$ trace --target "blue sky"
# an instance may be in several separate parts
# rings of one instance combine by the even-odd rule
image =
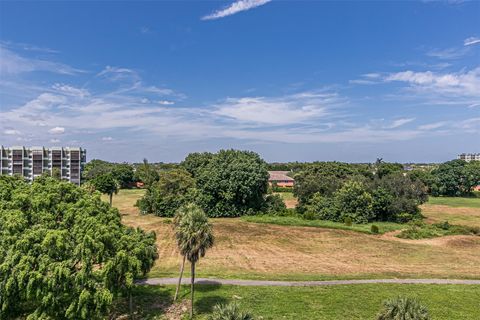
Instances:
[[[87,148],[89,157],[117,161],[139,161],[145,157],[152,161],[180,161],[190,152],[232,148],[254,150],[268,161],[297,161],[336,160],[352,162],[369,162],[381,157],[389,161],[437,162],[452,159],[460,152],[480,152],[480,1],[292,1],[243,0],[239,1],[102,1],[0,2],[0,143],[4,145],[78,145]]]

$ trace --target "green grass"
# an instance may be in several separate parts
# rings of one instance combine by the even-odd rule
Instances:
[[[437,205],[444,205],[454,207],[463,207],[476,208],[480,208],[480,197],[429,197],[429,199],[428,204]]]
[[[274,194],[276,194],[282,197],[283,200],[292,200],[296,199],[294,195],[293,196],[293,192],[274,192]]]
[[[453,225],[445,221],[442,223],[431,224],[419,223],[412,223],[409,228],[402,231],[397,237],[407,239],[417,239],[432,238],[450,235],[480,235],[480,227],[465,226],[457,225]]]
[[[379,227],[379,234],[382,234],[386,232],[402,229],[406,227],[406,225],[392,222],[378,222],[363,224],[355,224],[348,226],[343,223],[324,220],[306,220],[300,217],[294,216],[283,216],[261,215],[254,216],[244,216],[240,219],[247,222],[260,223],[273,224],[289,226],[303,226],[325,228],[348,230],[371,234],[371,227],[373,223]]]
[[[378,284],[360,284],[318,287],[268,287],[214,286],[196,285],[195,305],[196,319],[206,319],[215,304],[220,303],[226,303],[237,300],[241,308],[249,311],[258,318],[265,319],[286,319],[299,320],[322,319],[326,320],[363,319],[374,319],[382,304],[383,300],[401,295],[417,297],[428,307],[432,319],[439,320],[460,320],[478,319],[478,313],[480,309],[480,285],[474,285],[379,284]],[[141,319],[162,319],[165,303],[169,304],[174,291],[174,286],[143,286],[135,288],[134,301],[137,308],[143,310]],[[189,286],[183,286],[181,292],[181,299],[189,299]]]

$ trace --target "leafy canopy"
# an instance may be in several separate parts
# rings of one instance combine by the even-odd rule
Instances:
[[[134,279],[149,272],[157,256],[154,233],[146,233],[139,229],[127,228],[121,224],[119,212],[101,200],[98,193],[91,194],[86,190],[69,183],[57,181],[47,177],[38,178],[30,185],[21,180],[1,175],[0,180],[0,319],[23,317],[30,319],[97,319],[104,318],[117,295],[129,290],[132,286]]]

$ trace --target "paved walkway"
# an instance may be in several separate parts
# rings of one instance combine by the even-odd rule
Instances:
[[[341,285],[364,284],[380,283],[405,284],[453,284],[476,285],[480,285],[480,280],[441,279],[377,279],[355,280],[338,280],[316,281],[277,281],[255,280],[223,279],[205,278],[197,278],[195,284],[218,285],[258,286],[320,286]],[[151,285],[170,285],[178,283],[178,278],[150,278],[148,279],[136,281],[138,284]],[[190,279],[182,278],[182,284],[190,284]]]

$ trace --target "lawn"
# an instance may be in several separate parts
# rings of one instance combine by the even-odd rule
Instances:
[[[480,197],[429,197],[428,205],[441,205],[453,207],[479,208],[480,208]]]
[[[337,320],[352,319],[374,319],[381,306],[383,300],[400,295],[405,295],[417,297],[427,306],[433,319],[440,320],[460,320],[478,319],[480,292],[480,285],[429,285],[417,284],[413,285],[401,284],[358,284],[323,287],[253,287],[231,286],[210,286],[200,285],[196,286],[196,294],[195,309],[198,315],[196,319],[206,319],[215,304],[230,302],[236,300],[242,309],[248,310],[254,315],[263,319],[290,319],[295,320],[326,319]],[[174,290],[174,286],[145,286],[135,288],[135,306],[143,310],[142,319],[161,319],[165,309],[169,306]],[[183,286],[180,296],[186,300],[189,296],[188,286]]]
[[[345,225],[345,223],[329,221],[327,220],[308,220],[295,216],[284,216],[262,215],[257,215],[255,216],[247,216],[241,217],[242,221],[258,223],[263,223],[280,225],[299,226],[317,227],[356,231],[371,234],[371,226],[374,225],[378,226],[379,230],[379,234],[383,234],[383,233],[407,228],[405,224],[401,224],[390,222],[379,222],[363,224],[353,224],[350,226]]]
[[[384,278],[401,277],[480,278],[480,237],[468,236],[456,236],[419,240],[409,240],[396,238],[390,233],[379,235],[329,228],[278,225],[267,223],[254,223],[242,220],[244,218],[228,219],[211,219],[216,237],[216,244],[198,264],[198,277],[222,277],[227,278],[305,280],[309,279]],[[122,213],[122,220],[126,225],[156,231],[159,258],[148,277],[174,276],[178,273],[179,257],[174,240],[171,220],[150,215],[141,215],[133,205],[142,194],[144,190],[122,190],[113,198],[113,204],[119,208]]]

